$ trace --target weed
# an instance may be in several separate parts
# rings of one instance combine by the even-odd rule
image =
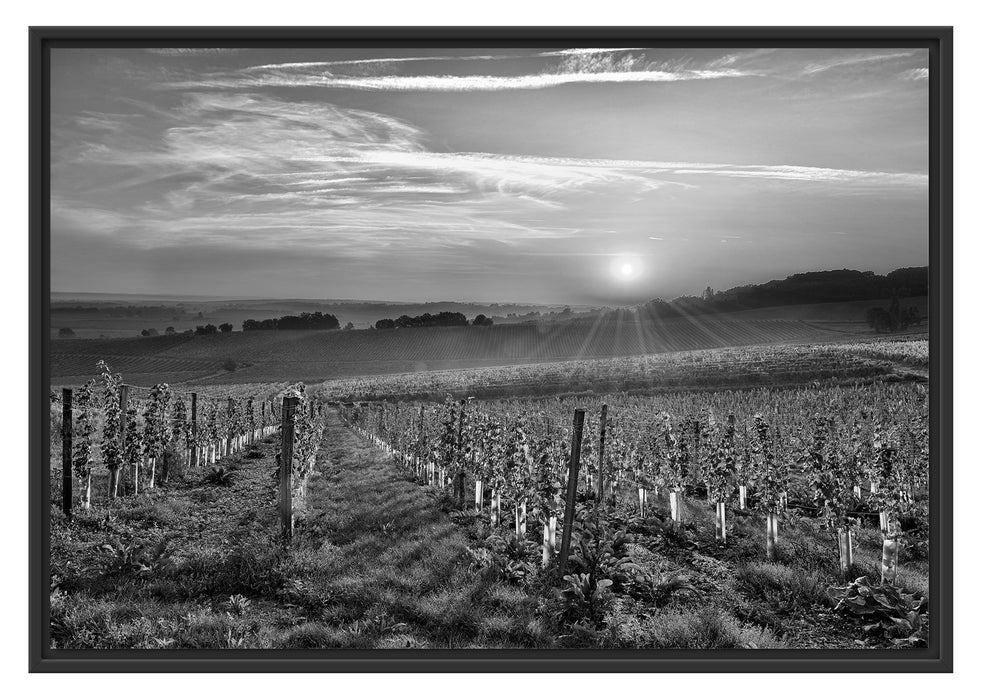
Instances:
[[[101,572],[103,576],[128,574],[140,576],[146,576],[159,573],[173,565],[173,561],[166,554],[167,543],[163,539],[155,545],[139,539],[126,543],[116,540],[103,544],[100,548],[103,552],[109,555],[109,559],[104,565]]]
[[[230,470],[220,466],[218,467],[212,467],[212,468],[205,478],[205,482],[218,486],[230,486],[234,483],[234,479]]]
[[[893,645],[904,647],[927,647],[928,623],[928,598],[909,593],[889,584],[873,584],[864,576],[845,586],[831,588],[829,593],[837,599],[835,611],[859,618],[867,622],[863,629],[865,637],[890,640]]]
[[[736,578],[739,588],[746,593],[765,602],[776,612],[783,615],[801,614],[816,606],[832,606],[833,602],[816,574],[780,564],[764,563],[748,563],[737,568]]]
[[[233,594],[229,599],[225,605],[226,610],[231,614],[236,615],[242,615],[247,612],[251,604],[250,598],[240,594]]]
[[[769,648],[780,648],[785,645],[778,640],[767,629],[743,625],[728,612],[714,608],[704,608],[696,611],[669,610],[645,620],[638,630],[641,637],[637,642],[642,646],[660,648],[687,649],[742,648],[746,649]]]

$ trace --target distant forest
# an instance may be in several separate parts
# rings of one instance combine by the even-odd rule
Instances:
[[[840,270],[802,273],[761,284],[740,286],[723,291],[716,291],[708,287],[701,296],[683,296],[669,301],[654,299],[640,306],[640,310],[652,317],[669,317],[793,305],[873,300],[897,297],[927,296],[929,283],[927,266],[897,269],[885,275],[853,270]]]

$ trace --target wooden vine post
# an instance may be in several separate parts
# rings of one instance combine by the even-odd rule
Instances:
[[[584,420],[584,409],[577,408],[574,412],[574,427],[571,446],[570,464],[568,474],[566,504],[562,537],[558,565],[558,577],[561,582],[565,574],[567,563],[575,513],[578,480],[579,474],[581,445]]]
[[[67,518],[71,519],[72,501],[72,484],[73,480],[72,461],[73,414],[72,409],[72,389],[63,387],[62,394],[62,504],[63,511]]]
[[[282,405],[281,446],[279,473],[279,515],[284,543],[290,543],[293,529],[292,504],[292,485],[291,481],[294,445],[294,415],[300,400],[299,397],[288,397],[284,396]]]
[[[605,402],[601,407],[599,430],[598,465],[597,488],[597,499],[599,504],[603,505],[604,499],[604,460],[607,420],[608,406]]]

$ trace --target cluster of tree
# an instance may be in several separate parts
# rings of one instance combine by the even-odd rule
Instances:
[[[723,291],[716,291],[709,287],[699,296],[682,296],[670,301],[655,299],[643,305],[639,310],[651,317],[659,318],[792,305],[882,299],[894,296],[903,297],[928,295],[928,267],[898,269],[886,275],[849,270],[801,273],[762,284],[737,287]]]
[[[340,328],[340,323],[334,315],[320,312],[305,312],[297,316],[289,315],[274,319],[267,319],[260,321],[251,319],[244,321],[242,325],[243,331],[268,330],[332,330]]]
[[[917,308],[913,307],[903,309],[898,298],[894,296],[888,310],[878,307],[869,309],[866,314],[867,323],[876,333],[902,331],[913,325],[921,325],[922,318]]]
[[[414,327],[453,326],[465,326],[469,325],[467,318],[463,313],[443,311],[436,314],[425,313],[421,315],[412,317],[404,315],[396,319],[381,319],[375,323],[375,329],[384,329]],[[490,320],[483,316],[479,315],[484,320],[482,325],[490,325]]]
[[[163,333],[168,336],[177,335],[206,335],[213,334],[219,331],[226,333],[233,331],[233,325],[228,323],[224,323],[217,326],[210,324],[197,326],[195,330],[188,329],[183,331],[179,331],[173,326],[166,327]],[[158,337],[161,333],[154,327],[141,330],[141,336],[146,337]]]

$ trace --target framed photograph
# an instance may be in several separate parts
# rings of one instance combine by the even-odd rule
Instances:
[[[952,613],[952,28],[31,28],[31,325],[30,655],[32,671],[952,671]]]

